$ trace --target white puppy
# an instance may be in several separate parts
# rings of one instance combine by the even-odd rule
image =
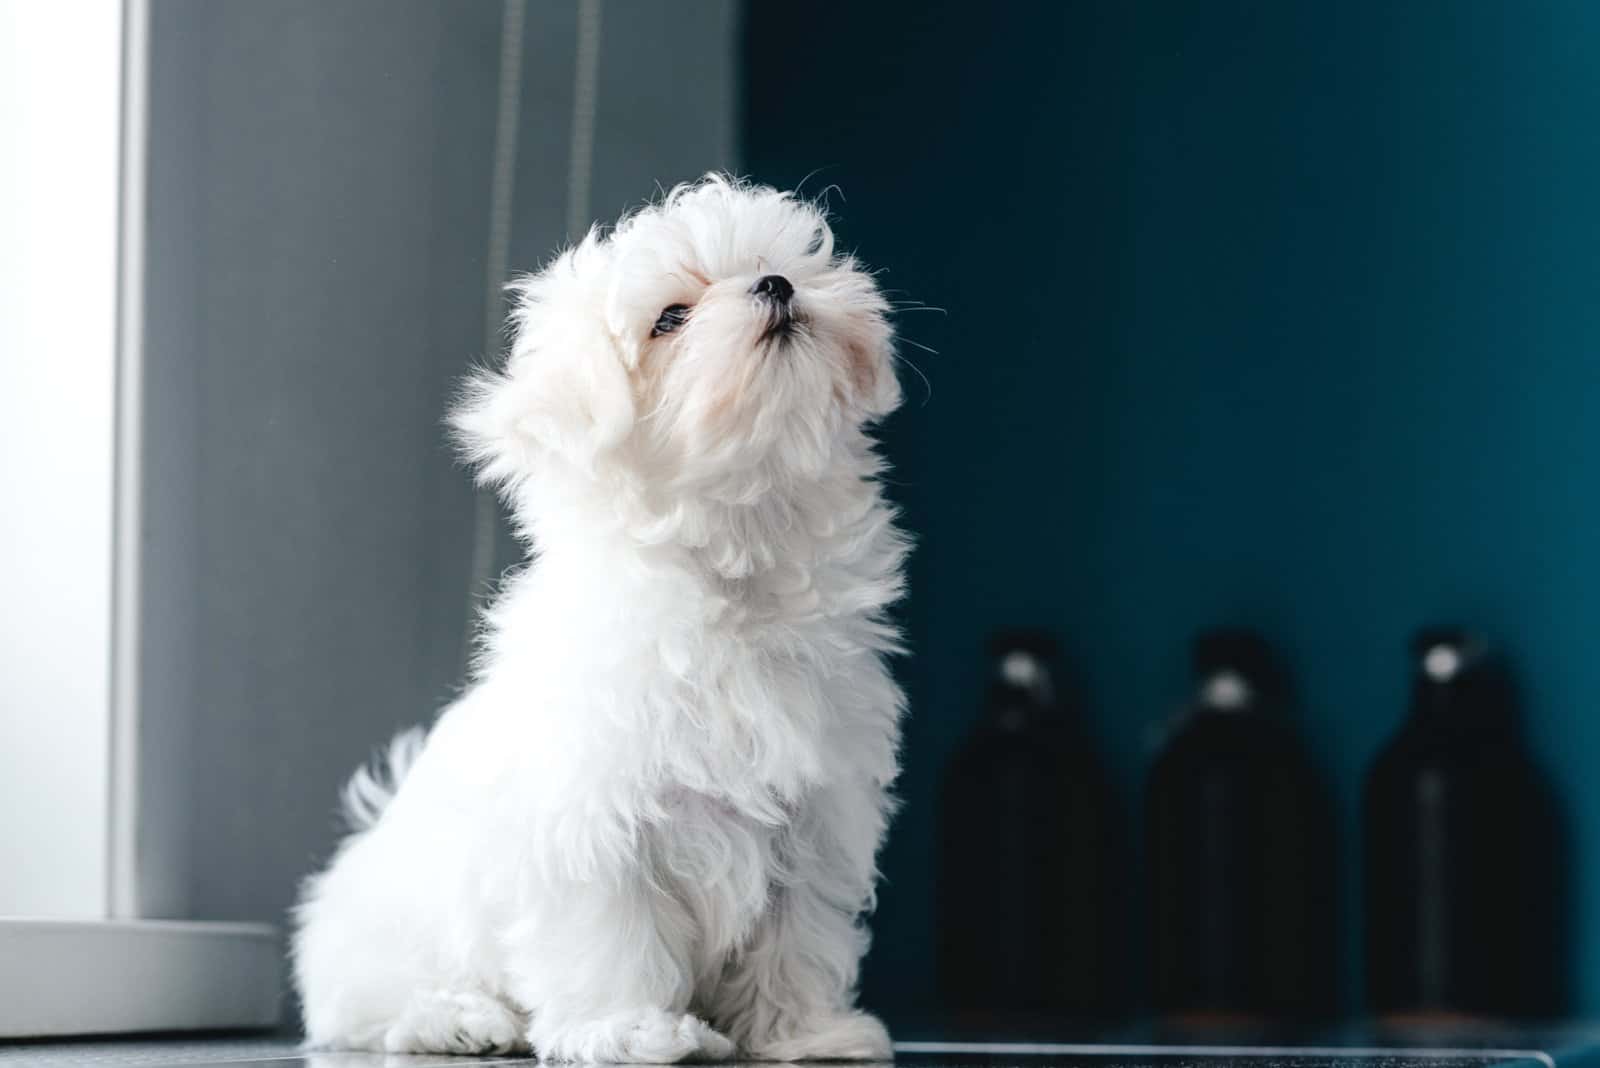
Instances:
[[[386,772],[356,775],[345,798],[355,828],[326,870],[306,882],[293,960],[309,1041],[317,1047],[449,1052],[534,1050],[546,1060],[671,1062],[687,1058],[877,1059],[891,1056],[883,1025],[852,1007],[879,847],[890,811],[902,697],[884,662],[898,640],[884,612],[901,594],[905,543],[881,494],[870,427],[899,403],[886,303],[869,273],[835,249],[824,214],[793,196],[711,175],[587,238],[518,286],[515,345],[504,368],[472,379],[453,421],[484,481],[500,487],[534,556],[489,610],[474,683],[425,736],[397,739]]]

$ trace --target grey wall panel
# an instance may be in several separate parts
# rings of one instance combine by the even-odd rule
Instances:
[[[447,446],[440,421],[462,370],[503,343],[485,330],[486,264],[503,8],[496,0],[155,0],[152,10],[141,632],[141,905],[145,915],[283,922],[300,878],[325,859],[336,840],[336,792],[351,770],[396,729],[429,719],[460,683],[476,512],[470,482]],[[664,183],[733,164],[733,4],[728,0],[662,5],[610,2],[603,7],[592,203],[606,218]],[[567,236],[578,7],[569,0],[527,3],[509,266],[535,269]],[[500,565],[519,554],[503,537]]]
[[[426,717],[457,681],[472,512],[468,483],[444,444],[438,423],[454,379],[483,348],[483,267],[500,27],[499,3],[359,0],[256,3],[166,0],[153,6],[145,568],[143,627],[145,901],[150,912],[199,918],[281,920],[297,877],[329,848],[337,785],[387,732]]]
[[[204,52],[184,45],[199,36],[198,27],[175,21],[176,6],[158,3],[152,6],[148,97],[160,110],[149,131],[143,406],[142,509],[138,566],[145,580],[139,611],[139,811],[136,823],[136,889],[138,910],[144,915],[173,918],[189,916],[191,771],[195,759],[192,739],[197,676],[198,594],[202,579],[194,565],[201,531],[197,509],[199,438],[198,359],[202,323],[198,301],[202,215],[192,208],[201,201],[201,125],[189,103],[200,83]]]

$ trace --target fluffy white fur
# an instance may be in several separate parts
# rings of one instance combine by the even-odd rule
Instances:
[[[902,697],[884,662],[897,640],[884,612],[900,595],[905,544],[881,495],[870,427],[899,403],[886,305],[869,273],[839,253],[822,212],[791,195],[711,175],[587,238],[516,288],[515,343],[505,367],[473,378],[452,420],[483,480],[500,488],[533,555],[488,610],[474,682],[427,733],[396,740],[385,772],[357,775],[345,798],[355,828],[326,870],[305,883],[293,963],[310,1043],[317,1047],[446,1052],[533,1050],[549,1061],[670,1062],[686,1059],[877,1059],[891,1056],[885,1028],[852,1005],[896,764]],[[790,328],[752,285],[763,275],[782,274],[794,287]],[[652,337],[652,328],[668,305],[689,306],[681,328]]]

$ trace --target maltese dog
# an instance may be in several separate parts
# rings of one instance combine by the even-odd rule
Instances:
[[[906,543],[882,494],[871,427],[900,403],[887,304],[870,273],[840,252],[822,210],[792,195],[712,175],[595,232],[515,287],[514,343],[505,365],[472,378],[451,420],[483,482],[499,488],[532,555],[487,610],[473,682],[425,734],[401,735],[378,770],[358,772],[344,794],[352,830],[325,871],[308,879],[296,915],[293,968],[312,1047],[450,1053],[533,1051],[548,1061],[667,1062],[691,1059],[889,1059],[885,1027],[853,1006],[879,847],[890,814],[903,698],[885,662],[898,643],[886,610],[900,597]]]

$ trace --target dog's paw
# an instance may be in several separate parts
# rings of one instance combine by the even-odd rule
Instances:
[[[735,1050],[731,1041],[696,1016],[673,1014],[656,1008],[614,1014],[603,1019],[559,1028],[547,1033],[542,1028],[530,1037],[542,1061],[554,1062],[643,1063],[666,1064],[684,1061],[718,1061],[727,1059]]]
[[[860,1011],[812,1020],[796,1021],[781,1034],[753,1042],[744,1052],[754,1059],[765,1061],[863,1061],[886,1062],[894,1060],[891,1042],[887,1029],[877,1018]]]
[[[497,998],[478,991],[440,991],[414,994],[401,1016],[383,1035],[383,1050],[393,1053],[492,1054],[525,1052],[528,1048],[523,1036],[525,1021],[520,1014]]]

